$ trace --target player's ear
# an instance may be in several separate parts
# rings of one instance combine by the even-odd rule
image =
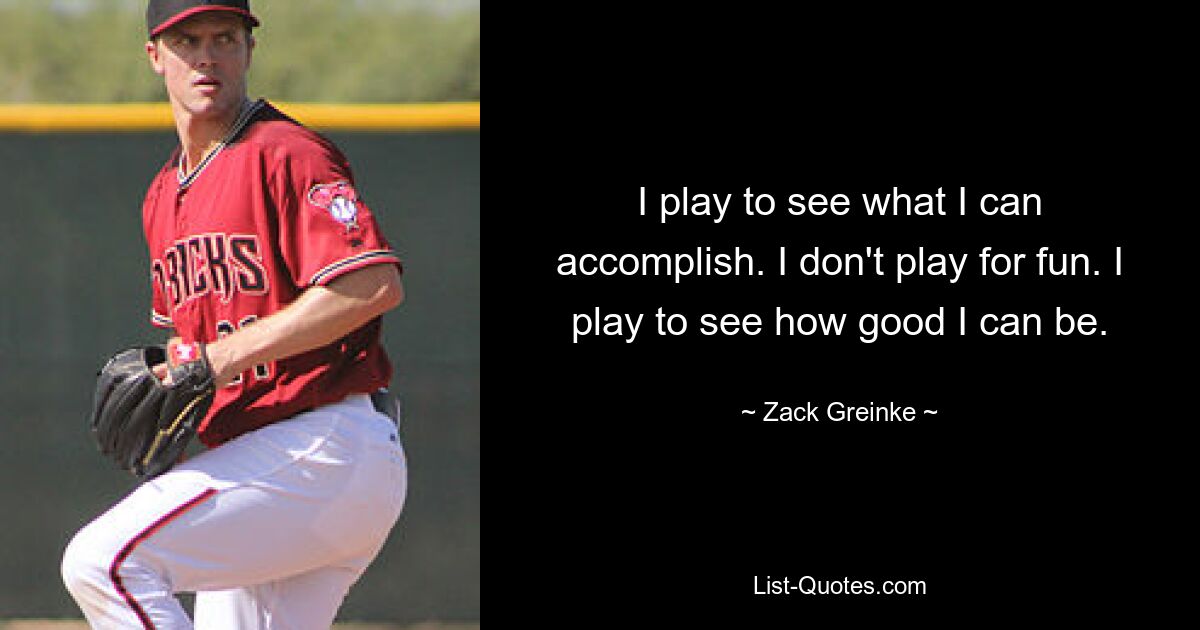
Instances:
[[[150,63],[155,73],[161,76],[164,72],[158,40],[146,41],[146,52]]]

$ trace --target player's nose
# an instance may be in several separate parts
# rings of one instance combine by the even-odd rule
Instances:
[[[209,41],[203,41],[197,46],[195,60],[195,64],[199,67],[209,67],[215,64],[216,60],[216,51],[213,43]]]

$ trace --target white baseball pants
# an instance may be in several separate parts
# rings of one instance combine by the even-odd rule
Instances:
[[[62,567],[64,582],[93,629],[305,630],[330,627],[347,592],[380,550],[403,506],[407,485],[406,461],[393,422],[375,411],[367,395],[358,395],[257,430],[203,453],[137,489],[77,534],[65,551]],[[176,592],[196,592],[195,626],[175,596]]]

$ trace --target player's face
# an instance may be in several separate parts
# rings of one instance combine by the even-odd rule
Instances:
[[[171,102],[195,117],[216,119],[235,116],[246,95],[246,76],[251,60],[254,42],[240,17],[214,12],[196,15],[167,30],[154,42],[147,43],[147,52],[155,72],[163,77]]]

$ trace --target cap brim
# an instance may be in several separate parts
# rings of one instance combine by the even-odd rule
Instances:
[[[207,5],[203,6],[197,6],[181,12],[156,27],[149,35],[152,39],[171,27],[199,13],[215,11],[231,12],[240,15],[249,21],[253,27],[258,27],[260,24],[259,20],[250,12],[239,8],[213,5]]]

